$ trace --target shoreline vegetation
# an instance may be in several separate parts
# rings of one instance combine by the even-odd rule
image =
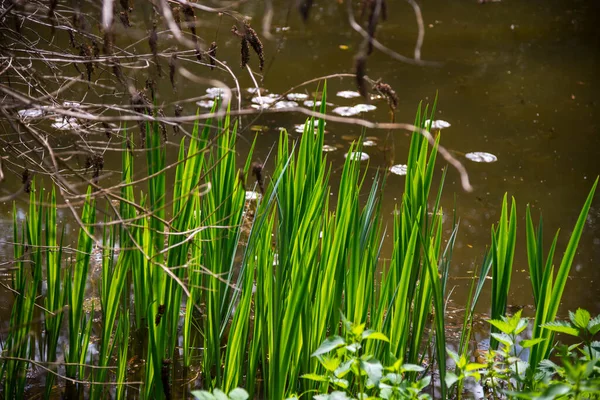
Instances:
[[[145,123],[146,187],[135,183],[130,130],[123,141],[121,189],[115,203],[98,201],[101,188],[90,184],[79,217],[80,227],[75,248],[57,223],[56,190],[47,192],[31,181],[29,210],[22,220],[13,207],[14,257],[11,288],[14,294],[9,330],[1,335],[0,397],[8,399],[31,397],[76,399],[135,398],[266,399],[413,399],[470,397],[475,387],[488,398],[592,398],[600,395],[600,344],[594,339],[600,328],[600,319],[579,308],[564,322],[557,320],[560,302],[598,181],[593,184],[561,258],[556,256],[557,232],[548,251],[543,249],[543,220],[536,226],[528,206],[526,212],[526,238],[517,238],[517,204],[505,196],[480,270],[474,275],[459,340],[454,344],[446,335],[447,284],[460,215],[451,218],[451,236],[445,237],[441,197],[446,171],[442,170],[439,187],[433,187],[439,134],[433,147],[418,131],[412,134],[403,196],[389,227],[380,211],[385,189],[385,172],[379,171],[369,186],[362,163],[351,156],[345,160],[338,188],[330,188],[331,165],[323,151],[324,121],[309,118],[299,139],[293,142],[283,129],[280,133],[272,174],[265,180],[263,166],[252,162],[254,144],[240,169],[236,153],[237,122],[227,116],[195,125],[191,137],[181,138],[174,182],[167,182],[166,152],[159,123]],[[535,318],[525,319],[520,312],[506,314],[516,240],[526,242],[530,278],[535,305]],[[490,347],[477,356],[469,352],[476,307],[487,277],[491,277]],[[100,249],[100,270],[95,303],[89,308],[92,253]],[[418,108],[414,126],[431,131],[425,120],[434,120],[434,110]],[[579,344],[567,347],[560,345],[555,333],[575,336]],[[393,253],[381,254],[385,233],[392,235]],[[326,87],[318,111],[325,115]],[[349,153],[362,151],[360,143],[351,145]],[[337,191],[337,202],[331,201],[330,192]],[[258,182],[251,192],[252,175]]]

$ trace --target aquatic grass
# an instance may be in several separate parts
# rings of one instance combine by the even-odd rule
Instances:
[[[516,204],[513,197],[512,201],[510,213],[508,211],[507,195],[505,194],[502,202],[500,219],[497,228],[492,227],[491,232],[492,243],[490,251],[492,259],[491,267],[492,269],[492,288],[491,311],[491,319],[498,320],[505,315],[510,287],[516,239],[517,219]],[[499,342],[492,336],[490,343],[491,349],[497,349]],[[499,332],[497,328],[492,325],[491,332],[495,333]]]
[[[29,363],[27,359],[33,359],[34,351],[34,343],[30,334],[31,327],[33,320],[35,302],[41,280],[41,246],[42,240],[40,228],[43,208],[41,194],[39,201],[36,201],[36,189],[35,182],[31,183],[29,214],[22,226],[21,235],[19,235],[16,206],[13,204],[13,229],[15,273],[12,278],[12,285],[15,298],[10,319],[10,329],[3,347],[3,356],[8,357],[3,364],[0,373],[0,379],[4,379],[4,395],[8,398],[16,398],[21,396],[25,388]]]
[[[56,192],[54,187],[51,192],[46,213],[45,225],[47,253],[46,254],[46,282],[47,288],[44,300],[45,313],[44,320],[45,329],[47,333],[45,347],[46,345],[45,360],[51,363],[55,362],[57,358],[57,348],[61,330],[64,311],[65,299],[65,292],[62,283],[64,279],[64,274],[61,267],[62,262],[64,229],[62,230],[60,244],[57,240],[56,203]],[[55,378],[55,374],[48,374],[45,385],[45,396],[49,397]]]
[[[534,374],[541,360],[548,358],[553,347],[554,332],[543,325],[555,320],[573,261],[590,208],[598,183],[599,178],[596,179],[581,210],[571,235],[555,277],[553,261],[558,235],[558,231],[553,240],[545,262],[543,262],[542,231],[543,226],[541,216],[537,233],[536,235],[529,207],[527,208],[526,223],[527,246],[529,267],[536,308],[535,321],[532,333],[532,340],[542,339],[542,341],[532,346],[529,361],[529,366],[527,374],[532,386],[535,386]]]
[[[96,216],[95,207],[95,199],[92,195],[91,185],[87,191],[80,219],[82,224],[79,229],[75,261],[67,273],[66,288],[67,301],[69,308],[67,313],[69,325],[69,346],[65,357],[68,363],[65,367],[67,377],[74,379],[84,379],[84,372],[85,356],[89,342],[89,337],[91,326],[91,318],[86,318],[84,314],[83,305],[86,295],[86,289],[92,249],[94,242],[94,225]]]

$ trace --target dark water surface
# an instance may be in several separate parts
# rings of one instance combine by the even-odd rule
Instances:
[[[457,286],[452,295],[457,305],[464,304],[469,286],[468,275],[481,264],[484,252],[490,241],[490,226],[497,221],[504,192],[517,199],[519,218],[518,241],[509,303],[524,307],[532,302],[526,259],[524,220],[526,203],[533,207],[535,219],[543,209],[547,247],[554,232],[561,227],[557,250],[557,264],[588,192],[600,170],[599,80],[600,62],[599,4],[592,0],[504,1],[479,5],[476,0],[460,1],[426,0],[421,3],[426,32],[421,58],[441,63],[436,67],[407,65],[376,51],[368,59],[368,76],[389,83],[401,98],[395,121],[412,123],[419,101],[432,102],[438,92],[438,117],[453,124],[442,132],[441,143],[466,164],[474,190],[471,194],[463,191],[453,168],[448,173],[442,205],[450,218],[455,199],[461,225],[453,259],[450,287]],[[265,40],[266,66],[260,86],[270,93],[281,93],[314,77],[353,71],[353,59],[361,40],[349,26],[345,6],[329,0],[316,2],[308,24],[304,26],[294,8],[288,14],[288,2],[276,2],[271,41]],[[600,313],[600,194],[596,195],[588,218],[563,299],[561,312],[583,306],[593,313]],[[265,161],[278,137],[278,126],[294,132],[294,125],[304,122],[305,116],[295,113],[271,113],[243,119],[239,142],[241,156],[254,138],[253,124],[268,127],[258,134],[256,158]],[[388,1],[388,21],[380,25],[377,38],[396,52],[412,57],[417,30],[412,8],[403,1]],[[219,42],[218,57],[231,67],[243,89],[254,86],[247,72],[239,68],[239,42],[229,31],[233,21],[228,18],[198,14],[200,36]],[[161,58],[164,76],[159,82],[158,104],[165,104],[166,115],[173,115],[173,103],[204,95],[208,86],[193,84],[179,77],[175,94],[168,80],[168,58]],[[325,143],[341,148],[328,156],[338,171],[350,141],[362,133],[358,126],[329,122]],[[148,53],[143,12],[131,17],[135,29],[122,30],[117,41],[139,43],[128,50]],[[378,130],[366,131],[380,145],[363,149],[371,155],[369,169],[388,168],[391,154],[382,151],[389,132]],[[366,103],[363,99],[345,99],[335,95],[340,90],[356,90],[353,78],[335,78],[328,81],[328,101],[336,107]],[[129,96],[124,93],[104,97],[88,92],[85,84],[71,89],[66,100],[129,104]],[[391,228],[393,208],[401,199],[405,177],[390,175],[383,209]],[[205,78],[222,79],[229,87],[236,87],[229,74],[194,64],[192,55],[181,65]],[[0,241],[12,241],[12,203],[0,204]],[[100,183],[112,183],[119,178],[120,153],[105,152],[105,173],[110,173]],[[407,133],[392,132],[395,147],[394,162],[405,163],[409,142]],[[372,121],[390,122],[385,100],[373,100],[378,109],[357,116]],[[493,164],[475,163],[465,159],[463,154],[475,151],[492,152],[499,160]],[[253,24],[260,36],[262,4],[242,4],[240,12],[254,17]],[[20,187],[19,176],[10,173],[1,185],[11,190]],[[52,131],[60,144],[68,145],[76,139],[63,131]],[[10,314],[9,301],[0,301],[0,320],[7,321]],[[11,246],[0,242],[0,258],[7,261],[12,255]],[[62,210],[68,233],[75,235],[76,225],[68,217],[68,210]],[[311,96],[317,87],[316,82],[295,91]],[[184,115],[193,115],[197,106],[192,102],[184,104]],[[144,83],[146,71],[137,72],[139,87]],[[159,38],[161,50],[175,44]],[[19,213],[25,212],[25,197],[19,198]],[[250,95],[244,95],[243,108],[250,107]],[[169,160],[176,158],[175,146],[170,146]],[[250,66],[257,71],[257,60],[253,53]],[[0,295],[8,300],[13,296],[2,288]],[[64,75],[76,75],[75,70],[65,67]],[[482,299],[482,312],[489,297],[487,292]],[[333,172],[332,187],[337,187],[337,174]],[[387,258],[392,254],[388,246],[382,251]],[[104,71],[105,79],[113,79],[109,71]],[[66,33],[59,38],[66,46]]]

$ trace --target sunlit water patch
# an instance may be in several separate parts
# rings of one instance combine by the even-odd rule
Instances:
[[[465,157],[470,160],[474,162],[483,163],[492,163],[497,161],[497,157],[494,155],[490,153],[484,152],[472,152],[465,154]]]
[[[328,145],[324,145],[322,150],[324,151],[322,152],[332,152],[337,150],[338,149],[334,146]]]

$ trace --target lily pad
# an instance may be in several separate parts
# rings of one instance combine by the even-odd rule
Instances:
[[[369,159],[370,157],[367,153],[361,152],[353,152],[345,154],[344,158],[349,158],[354,161],[365,161]]]
[[[206,108],[211,109],[214,105],[214,100],[201,100],[195,103],[202,108]]]
[[[403,164],[398,164],[389,168],[390,172],[393,174],[402,176],[407,175],[407,165]]]
[[[428,127],[431,122],[431,128],[429,129],[434,129],[439,130],[447,128],[451,126],[452,125],[448,122],[443,120],[436,120],[432,121],[430,120],[426,120],[425,123],[425,127]]]
[[[341,91],[336,94],[338,97],[347,98],[354,98],[359,97],[361,96],[359,92],[355,91]]]
[[[255,191],[246,191],[245,194],[245,200],[248,201],[253,201],[257,200],[260,196],[260,193],[259,193]]]
[[[55,122],[51,124],[52,127],[58,130],[73,130],[78,129],[82,126],[78,123],[76,118],[68,118],[56,117]]]
[[[332,110],[332,112],[341,116],[352,116],[357,115],[361,112],[359,111],[353,107],[341,106],[343,107],[336,107],[336,108]]]
[[[211,87],[213,88],[208,88],[206,89],[207,97],[210,98],[214,99],[219,97],[223,97],[224,93],[225,95],[225,91],[223,88]]]
[[[375,110],[377,107],[373,105],[367,104],[358,104],[352,107],[360,112],[366,112]]]
[[[484,152],[472,152],[465,154],[465,157],[470,160],[474,162],[483,163],[492,163],[497,161],[497,157],[494,155],[490,153]]]
[[[270,94],[271,95],[263,96],[256,96],[251,99],[252,102],[258,104],[271,104],[275,102],[275,99],[279,97],[280,96],[276,95]]]
[[[18,113],[19,117],[24,119],[25,118],[38,118],[43,116],[44,112],[43,110],[39,109],[31,108],[33,109],[27,109],[19,110]]]
[[[288,100],[296,101],[300,101],[308,99],[308,94],[300,93],[290,93],[286,96]]]

